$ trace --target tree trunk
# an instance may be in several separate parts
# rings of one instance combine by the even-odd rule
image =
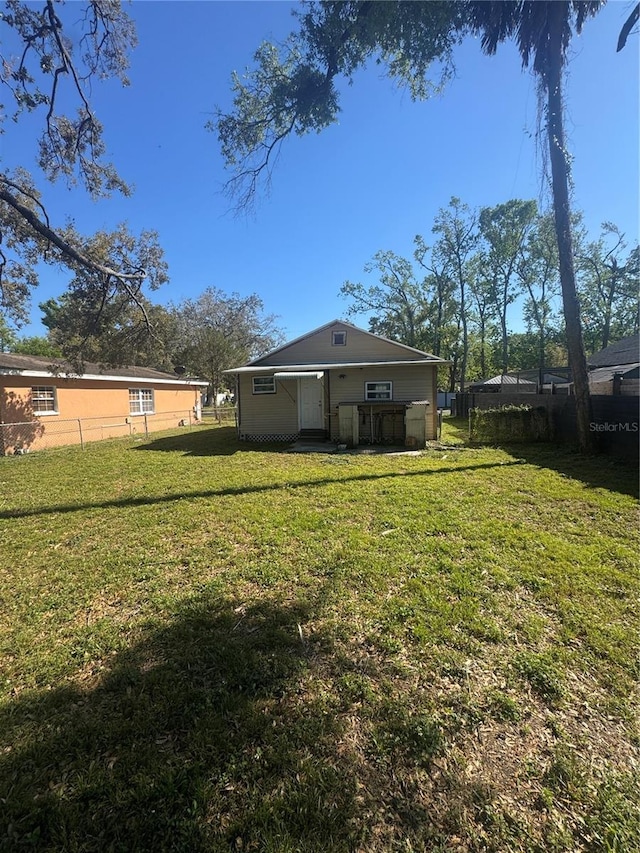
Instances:
[[[485,349],[486,341],[486,322],[483,313],[479,311],[480,323],[480,337],[481,341],[480,360],[480,371],[483,379],[487,378]]]
[[[507,308],[506,297],[500,310],[500,316],[499,318],[501,330],[501,373],[504,377],[508,370],[508,334],[506,312]]]
[[[458,270],[460,286],[460,314],[462,326],[463,341],[460,374],[460,391],[464,393],[466,381],[466,371],[468,359],[468,330],[465,284],[462,267],[458,256]]]
[[[550,33],[549,67],[546,82],[548,101],[548,134],[552,179],[554,215],[559,257],[560,278],[570,366],[574,385],[577,421],[577,435],[580,451],[593,452],[595,448],[594,434],[591,430],[591,404],[586,360],[582,335],[579,304],[576,289],[570,216],[570,208],[568,188],[568,166],[563,124],[561,26],[565,3],[549,3],[553,20]]]

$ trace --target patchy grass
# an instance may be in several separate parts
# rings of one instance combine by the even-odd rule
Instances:
[[[231,428],[203,428],[141,442],[117,441],[0,460],[0,646],[2,702],[0,712],[0,846],[3,850],[340,851],[595,851],[627,853],[639,848],[636,732],[638,537],[635,472],[605,459],[590,459],[544,447],[519,447],[516,453],[465,446],[463,424],[447,422],[441,448],[416,456],[287,455],[277,446],[239,446]]]

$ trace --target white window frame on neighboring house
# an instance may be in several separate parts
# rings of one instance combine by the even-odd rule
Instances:
[[[154,390],[149,388],[129,388],[129,412],[131,416],[134,416],[154,413]]]
[[[347,332],[344,330],[336,330],[332,332],[332,346],[346,346],[347,338]]]
[[[393,400],[393,385],[392,381],[384,380],[374,380],[372,381],[365,381],[364,385],[365,395],[365,401],[372,402],[389,401]]]
[[[33,413],[38,416],[58,414],[56,386],[31,386],[31,405]]]
[[[254,376],[252,379],[252,394],[276,394],[276,381],[274,376]]]

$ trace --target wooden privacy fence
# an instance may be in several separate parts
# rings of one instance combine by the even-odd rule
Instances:
[[[577,444],[577,430],[574,396],[522,393],[467,393],[456,395],[457,416],[468,417],[471,410],[476,409],[486,410],[507,407],[527,406],[544,412],[547,425],[546,438],[539,431],[535,440],[546,440],[557,443]],[[593,395],[591,429],[597,435],[600,451],[637,458],[639,454],[640,438],[640,397],[628,396]]]

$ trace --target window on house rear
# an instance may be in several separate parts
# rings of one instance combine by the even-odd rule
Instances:
[[[253,377],[252,382],[254,394],[267,394],[276,393],[275,377],[271,376],[261,377]]]
[[[367,381],[365,384],[365,400],[370,401],[379,401],[392,400],[392,381]]]
[[[129,406],[131,415],[150,413],[154,413],[154,393],[152,389],[142,389],[129,389]]]
[[[35,386],[31,388],[31,401],[32,409],[35,414],[52,414],[57,413],[56,388],[52,386]]]
[[[332,346],[346,346],[346,331],[332,331]]]

